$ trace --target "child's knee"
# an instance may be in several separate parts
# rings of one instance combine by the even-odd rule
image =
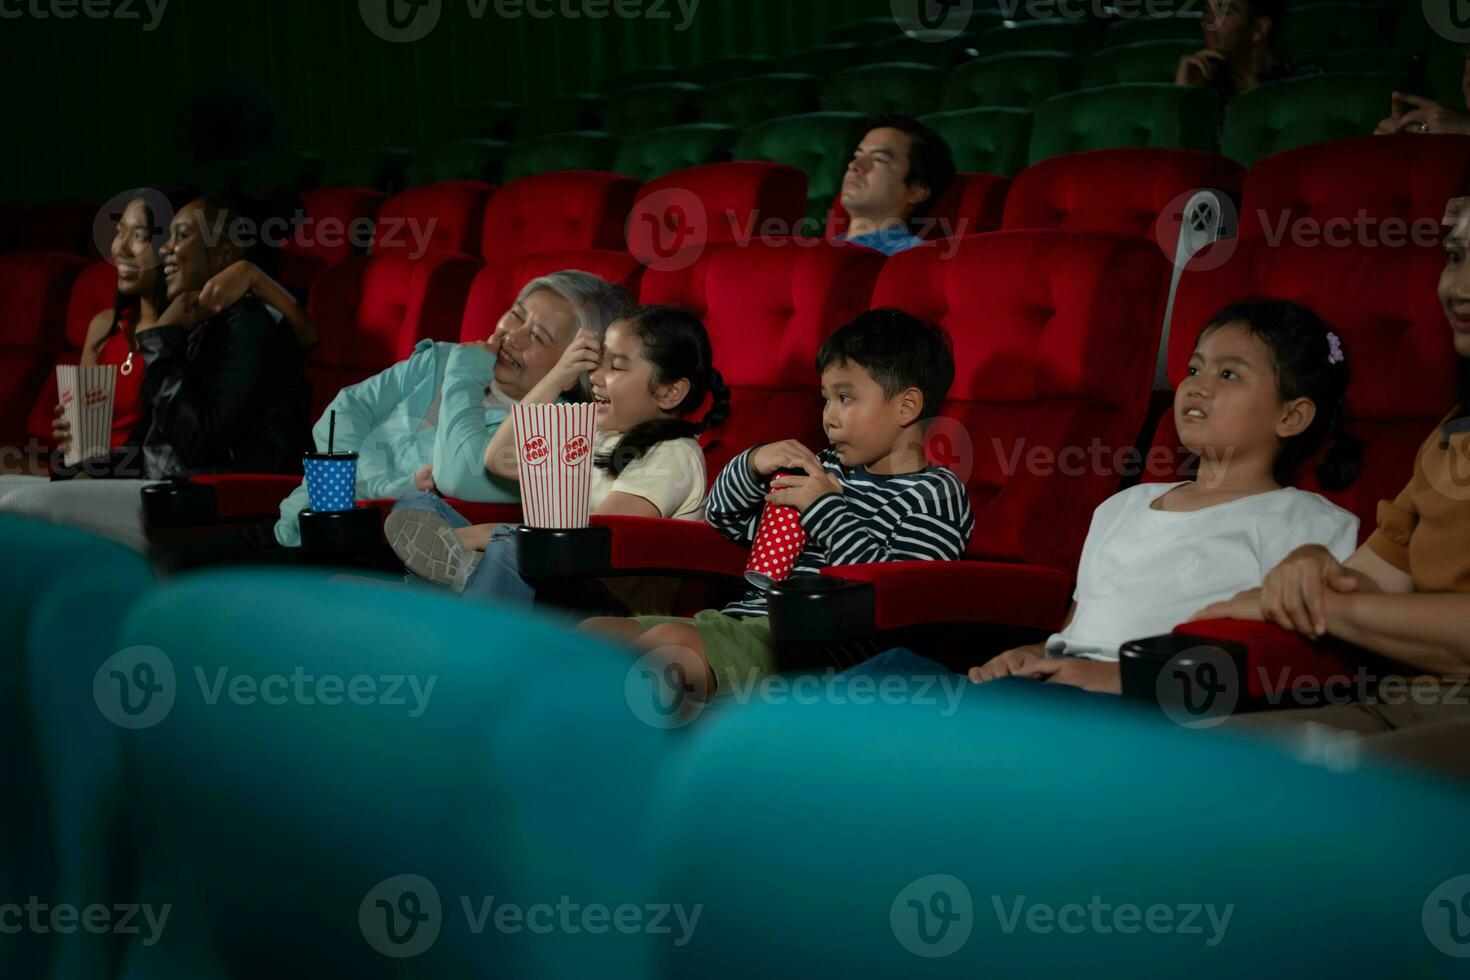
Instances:
[[[693,684],[691,692],[697,700],[707,700],[714,695],[717,685],[714,675],[709,666],[702,639],[697,628],[687,623],[672,622],[660,624],[650,628],[638,638],[636,644],[641,650],[655,652],[668,662],[678,664]]]
[[[579,631],[593,633],[631,643],[644,632],[644,628],[635,619],[624,617],[591,617],[579,623],[575,628]]]

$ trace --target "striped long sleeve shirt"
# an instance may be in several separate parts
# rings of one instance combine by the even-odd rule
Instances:
[[[920,472],[890,476],[874,474],[861,467],[843,468],[835,451],[827,449],[817,455],[825,471],[841,483],[843,494],[828,494],[813,502],[799,517],[808,539],[791,575],[818,574],[823,567],[903,560],[952,560],[960,558],[975,524],[964,485],[950,470],[931,466]],[[754,541],[770,480],[756,482],[749,473],[748,450],[726,465],[711,490],[706,507],[707,521],[729,539],[748,544]],[[722,610],[727,616],[744,617],[768,615],[764,593],[753,589]]]

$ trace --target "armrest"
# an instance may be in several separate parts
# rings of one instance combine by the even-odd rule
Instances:
[[[1241,644],[1246,649],[1246,666],[1243,693],[1248,700],[1272,707],[1296,707],[1304,703],[1290,697],[1288,692],[1294,687],[1319,693],[1327,678],[1351,676],[1354,670],[1349,661],[1366,659],[1368,655],[1347,644],[1330,638],[1314,642],[1299,634],[1268,623],[1234,620],[1213,620],[1181,624],[1173,633]]]
[[[742,578],[748,560],[749,548],[728,539],[705,522],[645,517],[593,515],[590,521],[594,527],[608,527],[611,531],[611,569],[613,573],[653,573],[692,574]]]
[[[824,568],[823,575],[870,583],[875,589],[875,627],[882,631],[930,623],[970,623],[1024,627],[1050,631],[1057,629],[1065,615],[1070,592],[1069,577],[1056,570],[1039,566],[975,561],[903,561]]]

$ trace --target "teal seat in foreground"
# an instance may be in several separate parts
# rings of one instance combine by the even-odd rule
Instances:
[[[1234,98],[1226,115],[1221,152],[1248,166],[1265,156],[1302,146],[1370,135],[1380,120],[1389,114],[1393,91],[1414,90],[1414,79],[1401,74],[1374,72],[1328,74],[1265,84]]]
[[[127,980],[213,980],[229,977],[647,976],[642,935],[583,927],[583,908],[637,905],[646,924],[656,897],[645,888],[657,851],[685,845],[647,836],[663,773],[686,732],[666,730],[651,699],[652,689],[633,657],[532,617],[435,594],[295,574],[234,571],[181,578],[150,594],[127,621],[123,642],[157,648],[156,675],[175,680],[173,705],[155,725],[138,733],[129,752],[134,857],[145,903],[173,903],[168,929],[152,947],[133,937],[119,976]],[[577,903],[569,929],[557,906]],[[536,907],[550,905],[551,935]]]
[[[862,704],[852,684],[754,705],[702,729],[669,778],[660,834],[671,841],[695,831],[707,844],[696,861],[670,850],[654,888],[671,902],[705,902],[700,927],[686,946],[654,948],[655,977],[732,978],[813,974],[848,977],[1191,977],[1233,980],[1250,976],[1462,976],[1464,964],[1435,947],[1464,951],[1462,908],[1470,865],[1470,795],[1460,788],[1374,771],[1337,773],[1300,764],[1264,744],[1174,726],[1157,713],[1111,698],[1008,681],[976,689],[956,676],[945,686],[902,681]]]
[[[1207,151],[1215,151],[1219,122],[1219,99],[1211,90],[1167,84],[1122,84],[1058,95],[1036,107],[1029,156],[1032,163],[1058,154],[1116,147],[1169,147]]]
[[[1030,110],[1017,108],[985,108],[936,113],[921,117],[921,121],[932,127],[942,135],[951,148],[958,172],[966,173],[989,173],[1013,176],[1026,166],[1033,114]]]
[[[132,894],[112,847],[121,827],[119,749],[128,732],[103,715],[94,696],[94,677],[119,647],[118,628],[126,611],[153,587],[154,575],[144,557],[105,538],[46,523],[0,514],[0,543],[6,558],[0,573],[0,617],[7,639],[0,647],[0,752],[4,753],[5,799],[0,818],[0,903],[25,903],[31,894],[50,907],[126,903]],[[0,934],[0,975],[7,977],[64,977],[70,980],[107,979],[124,940],[115,933],[100,935],[80,929],[72,932]]]

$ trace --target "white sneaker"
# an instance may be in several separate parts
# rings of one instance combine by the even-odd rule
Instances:
[[[402,508],[391,511],[385,522],[385,535],[391,547],[410,572],[422,579],[448,587],[457,593],[462,592],[470,576],[483,557],[483,553],[465,548],[446,519],[436,512],[413,508]]]

